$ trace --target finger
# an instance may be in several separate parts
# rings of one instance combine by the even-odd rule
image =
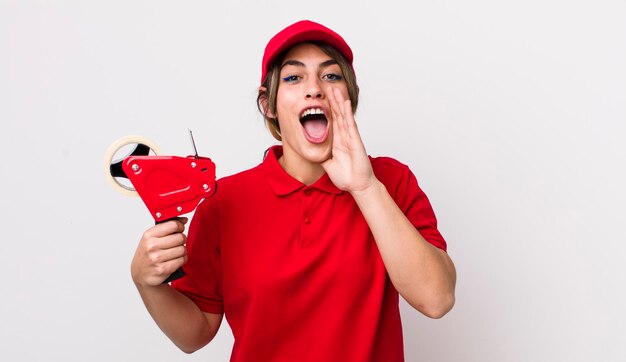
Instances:
[[[339,108],[341,109],[341,113],[344,120],[346,129],[350,130],[349,129],[356,126],[356,124],[352,110],[351,104],[351,100],[344,98],[339,89],[335,89],[335,97],[338,103]]]
[[[335,98],[333,93],[333,89],[331,88],[329,93],[328,91],[328,96],[330,103],[331,119],[328,120],[333,124],[331,125],[333,133],[333,143],[337,143],[340,137],[341,137],[340,132],[339,125],[338,127],[340,115],[337,111],[338,107],[338,104]]]
[[[334,100],[334,108],[338,114],[339,114],[341,123],[341,127],[345,128],[346,124],[346,119],[347,113],[345,112],[345,108],[343,104],[345,100],[339,89],[333,87],[332,91]]]
[[[348,99],[344,98],[340,91],[337,89],[336,97],[341,103],[341,107],[344,123],[345,131],[347,139],[354,141],[360,142],[360,135],[358,131],[358,127],[352,110],[351,101],[348,97]]]
[[[183,244],[179,246],[151,253],[149,255],[150,262],[155,265],[166,263],[170,262],[169,261],[185,257],[187,254],[186,248]]]
[[[333,123],[337,122],[338,118],[340,117],[340,113],[338,112],[339,108],[339,105],[335,97],[334,92],[334,88],[330,88],[330,91],[328,92],[328,96],[330,103],[330,109],[332,117]]]
[[[153,245],[152,251],[159,250],[164,250],[172,248],[186,244],[186,235],[183,233],[175,233],[159,238],[152,239],[153,241]]]
[[[339,97],[343,100],[341,93],[337,89],[333,87],[329,93],[329,97],[331,105],[331,111],[333,115],[333,119],[335,126],[333,129],[337,135],[341,138],[346,138],[346,130],[347,132],[345,117],[341,103],[341,100],[337,98]]]
[[[185,225],[189,219],[185,217],[179,218],[170,220],[157,224],[146,231],[145,236],[146,238],[155,237],[162,237],[170,234],[183,232],[185,229]]]
[[[177,247],[184,246],[186,242],[186,236],[180,232],[176,234],[172,234],[165,237],[159,238],[153,238],[145,240],[141,243],[140,248],[143,252],[142,253],[152,260],[155,255],[159,255],[162,251]]]
[[[156,275],[157,281],[157,285],[161,283],[175,271],[184,265],[187,260],[186,256],[167,261],[159,264],[155,266],[153,270]]]
[[[184,217],[180,217],[182,218],[176,218],[157,224],[157,226],[160,226],[162,230],[164,230],[166,234],[180,232],[184,231],[188,218]]]
[[[355,132],[356,124],[352,110],[351,103],[350,99],[346,99],[340,91],[336,89],[335,97],[337,100],[342,116],[343,126],[346,133],[347,137],[352,138],[357,135],[353,132]]]

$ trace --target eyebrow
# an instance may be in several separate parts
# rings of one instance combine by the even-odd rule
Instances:
[[[287,60],[281,65],[281,69],[286,66],[289,65],[300,67],[305,67],[305,64],[300,61],[296,60]],[[322,69],[331,65],[338,64],[336,60],[332,59],[330,59],[319,64]]]

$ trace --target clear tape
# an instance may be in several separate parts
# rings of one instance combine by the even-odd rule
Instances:
[[[108,149],[105,155],[104,162],[104,169],[105,177],[107,180],[116,191],[129,196],[138,196],[137,192],[132,188],[120,183],[116,178],[111,175],[110,168],[111,164],[119,161],[129,155],[127,155],[119,159],[114,160],[113,158],[119,150],[125,146],[135,144],[142,144],[149,147],[155,155],[159,155],[161,153],[155,143],[141,136],[132,135],[123,137],[115,141]]]

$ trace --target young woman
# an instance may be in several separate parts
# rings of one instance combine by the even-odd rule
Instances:
[[[440,318],[454,305],[455,269],[446,251],[446,243],[436,227],[436,219],[430,204],[408,167],[393,159],[368,157],[358,131],[354,117],[358,100],[358,89],[352,63],[352,51],[342,37],[322,25],[303,20],[284,29],[270,40],[264,53],[258,103],[270,131],[283,144],[269,149],[264,161],[257,167],[219,180],[219,192],[199,206],[190,227],[188,240],[184,234],[186,219],[156,225],[144,233],[132,263],[132,277],[149,312],[166,335],[184,352],[193,352],[211,341],[225,316],[235,336],[231,361],[404,361],[399,296],[427,317]],[[169,285],[160,283],[183,264],[187,275]]]

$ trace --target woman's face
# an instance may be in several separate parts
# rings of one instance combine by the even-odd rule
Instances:
[[[345,99],[349,99],[346,83],[338,63],[313,44],[304,43],[293,47],[286,55],[281,66],[276,105],[276,114],[280,127],[283,144],[283,152],[286,157],[300,163],[314,163],[318,164],[330,158],[332,147],[332,117],[328,95],[333,87],[338,89]]]

